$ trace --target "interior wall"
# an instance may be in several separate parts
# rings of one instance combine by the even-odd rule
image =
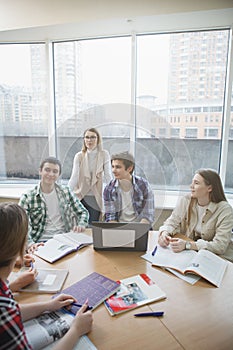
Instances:
[[[187,12],[205,11],[230,8],[233,7],[232,0],[197,0],[193,1],[181,0],[143,0],[120,0],[116,1],[102,0],[48,0],[12,0],[8,1],[4,0],[0,0],[0,30],[8,30],[41,26],[56,25],[58,24],[97,21],[117,18],[132,19],[135,17],[160,15]]]

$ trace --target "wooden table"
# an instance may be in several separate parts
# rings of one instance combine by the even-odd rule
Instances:
[[[233,350],[233,264],[229,263],[220,287],[216,288],[206,281],[201,279],[195,285],[191,285],[168,272],[156,267],[152,267],[150,263],[141,258],[142,253],[134,252],[100,252],[94,251],[92,246],[84,248],[77,253],[73,253],[51,265],[40,259],[36,258],[36,265],[42,267],[69,268],[69,274],[65,283],[65,288],[94,271],[101,273],[112,279],[116,280],[140,273],[147,273],[167,295],[167,299],[141,307],[139,311],[164,311],[164,316],[160,318],[137,318],[133,316],[135,310],[111,317],[103,304],[92,312],[94,319],[93,330],[89,333],[89,337],[99,350],[116,350],[120,349],[139,350],[173,350],[177,349],[198,350],[210,349],[215,350]],[[41,294],[21,293],[15,296],[20,303],[38,301],[51,298],[50,294]],[[150,231],[149,246],[152,250],[155,240],[155,233]]]

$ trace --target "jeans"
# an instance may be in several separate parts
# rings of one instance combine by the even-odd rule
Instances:
[[[99,207],[94,196],[85,196],[81,201],[82,203],[88,211],[89,213],[89,224],[90,224],[94,221],[99,221],[100,216],[101,212]]]

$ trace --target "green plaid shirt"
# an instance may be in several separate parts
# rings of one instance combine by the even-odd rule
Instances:
[[[46,204],[41,191],[40,184],[38,184],[35,188],[22,195],[18,204],[25,209],[27,213],[29,220],[28,241],[31,243],[38,242],[42,235],[44,231],[47,217],[47,209]],[[55,188],[57,195],[59,203],[60,212],[65,228],[65,232],[68,232],[74,228],[73,220],[76,219],[77,226],[81,226],[86,227],[88,224],[89,214],[86,208],[82,204],[76,196],[72,193],[68,187],[62,186],[55,184]]]

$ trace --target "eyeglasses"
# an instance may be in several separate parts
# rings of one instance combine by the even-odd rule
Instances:
[[[92,141],[96,139],[98,137],[96,136],[84,136],[84,139],[88,140],[92,140]]]

